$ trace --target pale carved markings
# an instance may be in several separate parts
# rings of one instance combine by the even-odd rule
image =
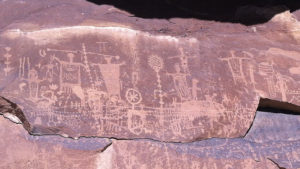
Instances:
[[[272,61],[268,62],[263,62],[259,63],[257,67],[258,71],[258,75],[262,76],[266,80],[267,86],[267,91],[269,96],[273,98],[281,95],[282,101],[292,101],[299,100],[300,89],[295,89],[293,90],[289,89],[289,84],[297,83],[291,77],[287,76],[275,71],[274,67],[275,63]],[[232,76],[235,84],[239,83],[250,84],[254,86],[255,90],[259,93],[265,93],[256,89],[257,83],[255,79],[255,74],[256,68],[252,60],[253,54],[245,51],[241,52],[251,57],[240,57],[236,56],[235,51],[230,51],[231,57],[224,58],[220,58],[220,60],[228,62],[228,66]],[[248,81],[245,75],[245,71],[243,67],[243,61],[248,61],[244,63],[248,65],[249,77]],[[293,95],[291,99],[287,99],[289,95]]]
[[[139,77],[140,67],[140,59],[137,54],[137,50],[135,49],[136,48],[132,49],[133,53],[132,60],[133,58],[132,71],[131,78],[131,82],[133,86],[134,89],[136,89],[137,84],[140,79]]]
[[[246,84],[248,84],[248,83],[245,77],[243,67],[243,60],[250,60],[250,58],[246,57],[237,57],[235,53],[235,51],[231,50],[230,53],[231,56],[226,58],[220,58],[220,60],[226,61],[228,65],[232,76],[235,84],[239,83],[238,82]],[[251,80],[254,81],[253,74]]]
[[[10,47],[5,47],[6,54],[5,52],[4,57],[6,59],[4,63],[6,66],[4,69],[5,75],[6,76],[7,76],[9,72],[14,68],[10,67],[11,61],[10,63],[10,58],[13,56],[9,53],[11,49]]]
[[[4,71],[4,75],[7,76],[8,76],[8,75],[13,69],[12,65],[11,64],[11,60],[12,54],[10,53],[11,51],[11,47],[5,46],[4,47],[4,53],[5,51],[4,55],[3,53],[4,63],[5,66],[3,70]],[[1,48],[2,46],[2,45],[0,46]]]
[[[98,111],[101,108],[96,105],[102,105],[99,96],[105,99],[109,99],[111,103],[116,104],[120,99],[120,66],[124,65],[124,63],[112,63],[112,59],[117,60],[121,58],[118,56],[106,55],[106,54],[90,52],[86,51],[86,47],[85,44],[82,44],[82,51],[72,51],[64,50],[48,49],[48,51],[57,52],[63,52],[68,53],[69,58],[70,58],[69,62],[59,61],[63,66],[61,66],[60,75],[60,84],[61,88],[66,88],[69,92],[74,94],[81,99],[81,107],[89,106],[91,108],[95,107]],[[84,69],[88,76],[91,87],[87,89],[83,89],[81,79],[82,77],[82,73],[81,69]],[[89,55],[95,55],[103,57],[106,63],[91,63],[87,60]],[[84,64],[77,62],[73,62],[73,58],[75,53],[80,53],[83,61],[84,59]],[[100,80],[100,78],[98,75],[94,80],[92,73],[98,74],[95,69],[95,66],[99,68],[103,79]],[[107,91],[103,91],[98,88],[105,84]],[[98,43],[102,46],[107,43]]]
[[[0,71],[3,71],[2,68],[4,69],[4,67],[2,67],[2,63],[1,63],[2,61],[3,63],[2,58],[5,59],[3,56],[2,52],[0,55],[0,61],[1,65],[0,64],[1,68],[0,66]],[[0,44],[0,51],[2,51],[4,46],[5,45]],[[0,80],[2,80],[4,77],[5,76],[0,76]]]
[[[191,99],[191,93],[187,83],[187,76],[190,75],[185,72],[181,72],[181,70],[180,65],[176,63],[174,66],[175,72],[176,73],[168,73],[168,75],[172,77],[175,88],[177,94],[180,98],[181,101],[186,101]]]
[[[201,91],[201,95],[203,95],[204,90],[198,87],[199,80],[195,78],[192,78],[189,68],[188,61],[193,58],[184,52],[183,48],[179,48],[179,55],[172,57],[167,57],[171,60],[175,59],[175,62],[173,66],[173,70],[166,73],[167,77],[171,77],[175,91],[176,97],[173,97],[173,102],[166,107],[164,113],[165,124],[166,122],[168,127],[167,131],[179,136],[186,135],[186,131],[195,135],[206,132],[208,127],[204,125],[206,116],[214,116],[216,112],[218,113],[223,110],[217,111],[213,111],[216,109],[211,109],[207,108],[207,104],[213,103],[211,101],[215,102],[215,100],[199,100],[198,95]]]
[[[299,89],[292,90],[290,89],[289,88],[288,84],[291,84],[296,83],[293,79],[288,76],[282,75],[281,73],[275,72],[274,67],[275,66],[274,62],[263,62],[258,65],[259,70],[259,74],[264,77],[267,83],[268,91],[270,97],[277,97],[279,93],[281,96],[282,101],[292,101],[296,99],[297,99],[300,94],[300,93]],[[288,100],[288,96],[291,95],[292,95],[292,99],[290,100]]]
[[[188,58],[189,60],[188,56],[185,55],[184,50],[183,48],[179,48],[180,54],[179,59],[180,57],[181,68],[182,66],[183,72],[184,72],[188,74],[190,74],[190,72],[188,62]]]
[[[199,80],[198,80],[194,78],[193,80],[192,78],[192,100],[198,100],[198,91],[202,91],[200,90],[202,89],[197,86],[199,82]]]
[[[112,57],[113,57],[117,60],[119,60],[119,56],[109,56],[111,57],[105,57],[106,63],[104,64],[100,64],[96,65],[99,66],[101,74],[102,74],[103,78],[103,80],[110,96],[111,97],[113,97],[118,100],[121,96],[120,95],[121,86],[120,88],[120,67],[126,63],[112,63],[111,61]]]
[[[95,98],[100,96],[91,95],[96,93],[93,88],[85,89],[81,86],[80,76],[82,76],[80,69],[85,69],[88,64],[99,67],[102,74],[104,84],[107,86],[113,86],[119,83],[119,66],[122,64],[112,64],[112,58],[116,61],[120,58],[115,56],[109,55],[104,55],[105,63],[88,63],[87,61],[83,64],[74,62],[75,55],[79,51],[60,50],[54,49],[47,49],[47,52],[62,52],[67,54],[68,61],[62,60],[58,58],[54,55],[51,57],[59,63],[60,72],[59,75],[60,78],[58,86],[60,87],[60,92],[65,93],[73,93],[80,98],[84,102],[79,104],[74,104],[74,106],[71,102],[71,106],[77,109],[82,108],[81,105],[85,103],[84,98]],[[132,106],[132,110],[128,109],[129,124],[130,130],[134,133],[139,134],[142,130],[137,130],[137,128],[142,128],[146,120],[146,116],[141,115],[144,108],[140,107],[138,112],[134,110],[136,106],[141,103],[142,99],[141,93],[136,89],[136,84],[138,80],[137,72],[132,74],[132,80],[133,88],[128,88],[125,96],[128,103]],[[158,73],[163,67],[163,61],[155,58],[153,63],[149,65]],[[117,91],[116,95],[120,97],[120,88],[119,86],[112,89],[107,88],[109,94]],[[103,56],[102,54],[84,51],[84,44],[83,47],[83,55],[84,60],[87,60],[87,56],[90,54],[97,54]],[[158,85],[159,93],[162,93],[161,87],[160,76],[158,76]],[[127,107],[122,106],[117,108],[116,112],[118,112],[123,108]],[[160,105],[162,102],[162,95],[159,95],[160,99]],[[49,70],[48,68],[46,72],[51,72],[51,65]],[[120,127],[117,123],[113,128]],[[135,62],[137,65],[138,59],[135,58]],[[112,72],[118,72],[115,74],[109,74]],[[92,109],[97,111],[101,110],[100,108],[98,109]],[[86,95],[89,97],[85,97],[85,93],[89,93]],[[46,54],[42,51],[42,55]],[[66,110],[63,111],[69,114]],[[105,78],[105,74],[109,75],[106,75],[107,79]],[[91,74],[87,76],[92,77]],[[114,111],[112,110],[106,110],[109,111]],[[92,70],[90,68],[90,73]],[[55,88],[55,85],[52,87]],[[61,104],[58,106],[62,106]],[[93,80],[90,81],[93,82]],[[102,102],[103,105],[103,99]],[[151,114],[151,112],[148,113]]]
[[[120,56],[116,56],[105,54],[98,53],[96,54],[103,57],[105,61],[105,63],[95,64],[91,64],[91,65],[99,67],[101,75],[102,75],[104,84],[105,84],[108,94],[110,98],[110,102],[114,104],[121,100],[121,93],[120,95],[121,88],[120,71],[120,67],[126,64],[124,63],[126,62],[119,62],[120,58]],[[100,46],[100,51],[104,52],[106,51],[106,47],[104,46],[108,43],[106,42],[97,42]],[[87,54],[91,54],[92,55],[97,53],[95,53],[91,52],[87,52]]]
[[[18,75],[21,82],[19,84],[19,90],[22,94],[28,90],[28,99],[38,103],[37,105],[42,108],[48,108],[56,101],[57,97],[54,91],[58,88],[55,84],[49,84],[49,86],[45,87],[46,86],[42,86],[39,84],[45,80],[39,77],[39,72],[37,71],[41,68],[38,64],[36,68],[35,65],[31,66],[30,59],[29,57],[21,57],[19,60],[19,68]],[[48,78],[50,72],[45,73],[46,74]],[[50,97],[45,97],[48,95]],[[50,76],[50,78],[54,78],[52,77]]]
[[[284,75],[278,72],[273,72],[272,76],[274,76],[268,80],[271,81],[273,80],[276,83],[273,88],[274,93],[269,95],[277,96],[278,93],[281,94],[282,100],[285,101],[293,102],[298,103],[300,100],[300,89],[298,86],[299,80],[292,78],[289,76]],[[265,53],[266,55],[270,55],[278,57],[279,56],[288,58],[292,60],[297,64],[290,68],[288,69],[289,73],[295,77],[299,77],[300,73],[299,60],[299,52],[297,51],[284,50],[279,48],[269,48]],[[274,66],[278,66],[272,62],[269,62],[270,65],[274,67]],[[290,96],[291,98],[288,97]]]
[[[294,102],[296,103],[300,102],[300,88],[296,89],[289,89],[287,93],[292,94],[292,99],[291,97],[290,102]],[[289,69],[289,72],[292,74],[298,76],[296,77],[300,77],[300,67],[293,67]],[[296,83],[296,84],[300,82],[300,81],[298,81],[294,83]]]
[[[156,99],[156,93],[157,91],[158,95],[160,107],[162,109],[164,104],[163,99],[163,93],[162,89],[161,78],[159,73],[162,68],[163,70],[163,66],[164,64],[162,58],[158,56],[154,55],[153,55],[149,57],[148,62],[149,66],[156,72],[157,84],[157,90],[154,91],[154,96]]]
[[[19,87],[19,91],[23,93],[24,91],[25,93],[27,88],[28,90],[28,98],[36,102],[41,101],[40,95],[41,93],[41,88],[40,84],[43,80],[42,81],[39,77],[39,73],[35,67],[33,66],[31,66],[30,59],[29,57],[21,57],[19,60],[19,67],[18,76],[20,80]],[[38,105],[41,106],[48,106],[51,104],[45,104],[47,105],[41,104]],[[53,99],[55,96],[53,93],[52,95]]]
[[[86,47],[84,43],[83,42],[82,47],[83,55],[85,67],[87,73],[89,78],[89,79],[90,82],[93,90],[95,88],[95,86],[92,75],[91,76],[91,71],[90,66],[88,60],[86,49]]]
[[[74,58],[78,51],[62,50],[51,49],[47,48],[48,53],[49,52],[53,52],[52,58],[56,60],[59,64],[59,85],[58,83],[59,89],[59,93],[68,95],[67,99],[70,99],[71,94],[75,94],[80,100],[79,102],[71,102],[70,104],[71,106],[76,108],[80,108],[86,104],[86,93],[84,93],[80,85],[81,85],[81,67],[86,67],[86,65],[81,63],[74,62]],[[61,59],[55,56],[55,52],[60,52],[64,53],[66,58],[67,58],[67,61]],[[58,106],[63,106],[63,102],[61,100],[58,104]],[[47,69],[51,71],[51,69],[52,65],[51,64],[50,69]],[[84,47],[83,44],[82,47]]]
[[[271,97],[275,97],[276,95],[276,90],[273,84],[275,84],[274,82],[274,78],[275,72],[272,64],[265,62],[266,63],[261,63],[258,65],[259,73],[260,75],[265,76],[265,79],[267,83],[268,91],[268,92]]]
[[[46,76],[48,72],[50,78],[49,81],[50,81],[54,80],[53,69],[53,60],[54,60],[59,63],[57,64],[59,71],[58,77],[59,81],[58,88],[59,91],[57,92],[60,96],[64,94],[68,96],[65,102],[69,102],[70,97],[73,92],[82,100],[78,101],[70,101],[70,106],[74,108],[79,108],[84,105],[85,105],[85,98],[80,87],[81,81],[81,74],[80,67],[85,65],[80,63],[76,63],[74,62],[75,52],[67,51],[60,51],[65,53],[66,55],[67,61],[65,61],[57,57],[53,54],[50,59],[51,61],[49,66],[48,64],[48,68],[46,74]],[[64,103],[61,99],[57,106],[62,106],[62,108]],[[52,51],[52,49],[47,49],[47,51]],[[55,105],[56,101],[54,100],[53,100]]]
[[[250,81],[250,82],[254,87],[256,84],[254,72],[254,68],[255,69],[253,64],[250,64],[249,67]]]
[[[195,126],[193,125],[187,126],[182,129],[182,125],[189,121],[193,121],[197,118],[201,118],[205,113],[205,116],[216,116],[216,112],[219,113],[224,112],[223,103],[217,103],[214,96],[209,99],[207,95],[204,100],[198,100],[197,95],[200,90],[197,86],[198,80],[193,78],[190,86],[186,76],[190,76],[186,59],[180,59],[180,64],[175,62],[174,66],[175,72],[168,74],[172,77],[177,95],[181,99],[180,102],[175,101],[172,105],[162,104],[159,109],[151,107],[150,108],[138,106],[142,101],[142,95],[138,90],[136,86],[138,79],[138,72],[133,72],[131,76],[133,88],[127,88],[125,96],[126,100],[131,106],[131,108],[124,105],[115,105],[116,110],[111,109],[106,105],[106,111],[113,114],[117,113],[119,117],[128,117],[128,121],[123,124],[115,123],[117,116],[103,117],[102,112],[105,99],[101,98],[109,98],[114,89],[109,89],[99,92],[96,81],[102,81],[102,85],[117,84],[115,89],[119,89],[116,95],[120,95],[120,65],[123,65],[118,63],[119,57],[115,56],[89,52],[85,50],[77,51],[50,49],[39,51],[40,56],[44,58],[50,54],[50,61],[48,65],[44,65],[47,72],[45,77],[39,78],[34,67],[30,65],[29,57],[20,59],[20,68],[19,75],[28,81],[39,83],[44,80],[52,82],[48,87],[49,89],[39,96],[37,96],[35,90],[30,90],[30,97],[37,98],[48,98],[48,105],[52,106],[65,107],[65,105],[61,102],[56,105],[57,97],[63,94],[67,94],[70,101],[71,94],[75,94],[79,99],[79,101],[72,101],[68,106],[80,112],[68,112],[67,109],[62,110],[68,117],[61,117],[65,115],[59,111],[51,110],[57,112],[60,116],[50,118],[67,121],[69,116],[72,118],[77,116],[85,106],[89,106],[93,110],[84,112],[90,113],[99,112],[93,116],[97,119],[102,119],[107,122],[99,128],[103,132],[106,127],[111,133],[129,129],[133,134],[151,133],[165,122],[174,117],[174,121],[170,124],[170,128],[173,133],[177,135],[183,135],[185,130],[196,130],[198,126],[204,126],[201,122]],[[102,76],[93,77],[87,74],[88,76],[96,79],[90,80],[95,83],[95,87],[85,88],[81,85],[81,78],[88,64],[90,65],[90,73],[94,73],[93,66],[99,67],[100,72]],[[157,79],[157,89],[155,97],[159,96],[160,102],[162,99],[162,91],[161,87],[160,74],[163,67],[163,61],[156,58],[151,68],[158,74]],[[104,56],[104,62],[98,63],[88,61],[83,64],[75,61],[75,57],[85,53],[86,56],[81,56],[83,61],[87,59],[89,55],[95,55]],[[116,74],[111,74],[106,78],[118,79],[110,82],[102,75],[110,73],[108,68],[104,69],[106,65],[110,65]],[[188,119],[180,120],[182,112],[195,114]],[[139,59],[136,55],[133,63],[138,65]],[[196,116],[196,109],[198,112],[201,108],[201,115]],[[56,76],[59,77],[59,84],[55,83]],[[57,53],[64,53],[64,56],[56,56]],[[154,117],[153,121],[149,121],[149,117]],[[55,69],[59,69],[56,73]],[[39,87],[34,87],[38,90]],[[98,106],[92,106],[93,104]]]
[[[140,103],[141,103],[142,99],[141,93],[138,91],[134,89],[129,89],[126,91],[126,95],[125,95],[128,102],[132,105],[132,109],[134,110],[134,106]]]
[[[169,110],[176,119],[180,117],[176,117],[176,112],[182,112],[189,117],[181,122],[177,122],[175,118],[173,123],[170,124],[170,126],[175,129],[172,131],[175,133],[181,132],[182,128],[183,129],[181,124],[185,123],[184,127],[188,130],[191,129],[195,129],[199,127],[204,127],[203,121],[203,117],[211,117],[216,118],[223,114],[227,109],[224,107],[225,103],[223,102],[221,103],[217,102],[217,94],[208,95],[210,94],[204,94],[205,90],[199,87],[198,86],[199,80],[191,77],[191,74],[189,69],[188,60],[192,58],[188,56],[184,52],[182,48],[178,48],[180,53],[179,56],[171,57],[167,59],[179,58],[179,63],[174,63],[174,69],[172,73],[166,73],[167,76],[171,77],[173,82],[176,94],[179,98],[179,100],[176,98],[173,99],[173,103],[169,106],[175,108],[175,110]],[[187,125],[184,121],[191,121],[191,125]],[[203,99],[198,99],[199,94],[205,97]],[[210,120],[211,124],[214,120]],[[204,131],[202,128],[201,130],[203,133]]]
[[[134,88],[128,88],[125,95],[126,99],[131,105],[133,110],[135,109],[135,105],[137,105],[141,103],[142,99],[142,95],[139,91],[137,87],[137,85],[140,79],[139,78],[139,74],[140,68],[139,70],[140,64],[140,58],[138,57],[136,49],[135,48],[130,50],[134,51],[133,52],[132,58],[133,62],[132,61],[131,78],[131,83],[133,87]],[[129,72],[125,72],[127,76],[127,74]]]
[[[58,86],[61,88],[60,93],[68,93],[71,98],[71,94],[75,94],[82,102],[77,106],[70,105],[78,110],[85,109],[84,106],[89,106],[94,114],[97,110],[99,114],[94,116],[101,120],[106,121],[106,128],[102,123],[101,131],[105,128],[112,132],[121,129],[123,125],[112,122],[116,120],[115,116],[109,118],[106,113],[107,118],[103,117],[103,109],[102,107],[105,103],[106,111],[111,114],[115,112],[119,113],[118,117],[123,116],[119,114],[124,108],[127,109],[125,105],[117,105],[117,101],[118,103],[121,98],[120,93],[121,84],[120,86],[120,66],[124,65],[124,63],[117,63],[120,58],[119,56],[114,56],[110,55],[91,52],[86,51],[85,45],[82,45],[83,51],[78,53],[83,54],[84,64],[74,62],[74,56],[78,51],[63,50],[51,49],[47,49],[48,52],[62,52],[67,54],[69,61],[62,60],[55,57],[59,63],[60,67],[59,75],[60,79]],[[106,87],[107,91],[99,91],[96,87],[97,85],[101,85],[101,82],[95,85],[90,88],[84,88],[80,80],[82,75],[81,69],[85,70],[87,73],[90,72],[89,78],[90,82],[94,83],[94,79],[92,79],[92,73],[93,69],[89,68],[88,70],[85,68],[89,66],[94,67],[99,67],[103,83]],[[133,78],[134,89],[130,88],[127,91],[125,96],[128,103],[132,105],[132,111],[134,111],[136,105],[142,102],[142,97],[140,93],[136,88],[136,81],[137,76],[132,76]],[[138,115],[130,115],[131,110],[126,110],[128,114],[129,120],[128,124],[133,124],[129,125],[131,132],[138,134],[143,130],[137,130],[137,125],[140,129],[141,120],[145,121],[145,118],[141,119]],[[97,55],[103,57],[104,62],[100,63],[88,63],[88,55]],[[64,113],[69,115],[73,113],[67,112],[65,108]],[[109,102],[104,103],[106,99],[109,99]],[[135,114],[141,113],[141,111],[137,111]],[[90,105],[98,105],[99,107],[92,106]],[[95,78],[99,80],[101,78],[97,77]],[[57,106],[62,106],[62,103]],[[103,46],[104,42],[100,44]],[[88,111],[84,111],[89,114]],[[126,128],[122,129],[126,131]]]
[[[138,78],[138,72],[132,73],[132,83],[134,88],[129,88],[126,92],[125,97],[128,103],[131,104],[131,110],[127,108],[128,125],[129,128],[132,133],[139,134],[142,132],[141,128],[144,128],[144,132],[147,132],[145,127],[146,123],[146,117],[148,116],[152,117],[153,112],[158,120],[158,126],[161,126],[164,120],[166,120],[174,115],[183,111],[193,112],[195,113],[199,107],[192,109],[185,109],[191,105],[190,101],[197,100],[197,92],[201,90],[197,86],[199,80],[193,79],[192,84],[192,88],[188,87],[187,82],[186,76],[181,74],[180,70],[174,73],[174,79],[173,79],[175,87],[177,87],[177,92],[178,96],[182,98],[180,102],[173,105],[168,105],[164,106],[161,82],[159,73],[163,67],[163,61],[160,57],[156,56],[150,56],[148,60],[149,66],[156,72],[157,76],[157,89],[154,96],[158,95],[160,107],[159,110],[159,114],[154,112],[158,111],[151,107],[146,110],[142,107],[138,107],[136,106],[142,102],[142,97],[139,91],[135,88]],[[189,72],[187,63],[187,59],[180,59],[181,65],[175,63],[175,70],[182,69],[185,73]],[[174,126],[174,132],[177,132],[178,134],[182,134],[180,130],[180,124],[184,123],[183,121]],[[203,103],[204,108],[208,103],[213,106],[209,108],[213,108],[216,103],[212,100],[207,100],[207,102]],[[105,59],[107,64],[111,64],[111,60],[113,56],[107,54]],[[127,107],[121,105],[117,110],[107,109],[107,111],[111,112],[115,111],[119,113],[120,109]],[[210,113],[215,114],[214,109],[209,110],[207,108],[205,113],[210,114]],[[110,128],[121,128],[116,124],[111,123],[114,127]],[[101,70],[102,74],[107,74],[110,72]],[[224,108],[218,109],[218,113],[224,111]],[[134,64],[137,64],[138,60],[135,58]],[[188,93],[186,99],[182,99],[185,97],[186,93]],[[166,116],[165,114],[169,112],[173,112]],[[104,77],[104,83],[111,84],[106,82]],[[114,78],[112,74],[109,78]],[[140,111],[135,111],[136,107]],[[85,53],[91,53],[90,51]],[[198,101],[197,103],[192,105],[197,105]],[[117,77],[120,75],[118,73]]]
[[[28,73],[26,72],[30,71],[30,62],[29,57],[21,57],[19,60],[19,78],[26,78],[28,77]]]
[[[177,95],[180,99],[180,102],[190,101],[193,100],[197,100],[197,92],[201,90],[197,87],[197,85],[199,81],[198,80],[193,78],[192,81],[192,85],[191,89],[190,86],[188,84],[187,77],[191,76],[189,68],[188,61],[191,57],[188,57],[184,52],[183,48],[181,46],[179,49],[180,54],[177,56],[167,58],[170,59],[177,58],[179,59],[179,63],[175,63],[174,66],[174,73],[167,73],[167,76],[169,76],[172,78],[175,89]],[[173,103],[177,102],[177,100],[178,99],[174,98]]]
[[[164,107],[164,116],[165,122],[167,122],[169,127],[168,127],[167,131],[180,136],[184,135],[186,131],[192,132],[196,135],[200,132],[204,133],[208,128],[213,126],[219,120],[217,120],[222,114],[238,110],[228,110],[228,108],[224,107],[225,101],[220,104],[217,100],[217,94],[209,95],[205,95],[205,99],[198,100],[198,92],[205,92],[199,88],[198,85],[199,80],[191,77],[189,81],[187,77],[191,76],[190,72],[188,68],[188,58],[180,49],[180,56],[176,56],[167,59],[180,58],[178,63],[174,63],[174,73],[166,73],[166,75],[171,77],[173,82],[176,94],[179,98],[178,101],[175,97],[172,104],[166,104]],[[199,127],[203,127],[200,131]],[[205,120],[205,118],[209,119],[211,120]],[[221,125],[225,124],[219,123]],[[191,85],[188,84],[191,83]],[[209,125],[206,124],[209,123]]]
[[[154,54],[147,57],[146,61],[148,65],[156,74],[156,89],[154,89],[154,99],[158,99],[159,107],[147,106],[143,99],[143,93],[139,91],[137,83],[140,81],[140,58],[136,49],[131,49],[130,59],[132,59],[129,65],[125,65],[124,59],[117,55],[111,55],[106,48],[109,42],[98,42],[100,52],[93,52],[89,51],[89,45],[82,43],[78,50],[67,50],[47,48],[36,52],[48,63],[44,66],[41,62],[36,65],[31,65],[30,57],[21,57],[19,67],[19,76],[21,80],[19,85],[20,91],[25,92],[28,86],[29,99],[35,100],[39,107],[46,107],[49,109],[41,109],[40,114],[34,114],[35,118],[41,123],[41,117],[49,115],[50,111],[51,116],[47,122],[55,125],[63,122],[66,124],[79,127],[83,125],[81,121],[82,117],[86,117],[91,118],[96,125],[95,127],[100,134],[117,134],[121,132],[129,132],[137,135],[144,134],[153,134],[160,138],[160,134],[156,129],[160,129],[174,135],[182,137],[188,135],[191,137],[199,134],[199,127],[202,127],[200,132],[205,132],[216,123],[218,118],[224,113],[231,111],[226,106],[225,100],[219,103],[216,93],[211,95],[205,94],[204,99],[198,98],[205,93],[198,85],[200,80],[191,77],[188,63],[189,64],[191,57],[185,54],[183,49],[179,47],[179,55],[174,57],[167,57],[167,59],[176,58],[177,61],[173,62],[173,70],[166,70],[162,57]],[[173,84],[176,98],[172,92],[173,102],[168,104],[163,98],[170,95],[163,92],[161,79],[168,77]],[[121,73],[127,76],[131,85],[123,85],[120,77]],[[121,66],[132,67],[132,71],[126,71]],[[93,56],[97,56],[97,60],[92,60]],[[211,116],[215,120],[207,120]],[[37,71],[40,67],[43,73]],[[166,123],[168,127],[163,127]]]

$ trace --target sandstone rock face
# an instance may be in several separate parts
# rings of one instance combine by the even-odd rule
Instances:
[[[58,23],[57,18],[66,12],[53,7],[45,11],[30,15],[21,21],[6,26],[1,33],[1,86],[1,95],[20,106],[30,124],[30,132],[36,134],[65,134],[71,137],[90,136],[129,138],[149,138],[158,140],[184,142],[213,137],[239,137],[245,134],[253,120],[260,97],[287,102],[299,105],[299,33],[299,22],[288,12],[275,16],[266,28],[261,27],[253,28],[223,24],[229,28],[225,30],[207,30],[202,33],[194,30],[205,24],[198,21],[175,20],[179,26],[183,22],[192,22],[196,27],[190,34],[182,38],[180,30],[172,30],[168,33],[145,31],[143,27],[150,25],[167,29],[178,26],[165,21],[144,20],[137,22],[130,20],[119,23],[114,21],[128,16],[117,14],[111,19],[105,15],[92,21],[88,15],[96,10],[81,14],[70,23]],[[279,32],[277,36],[264,31],[274,28],[288,28],[290,33]],[[100,11],[105,12],[116,9],[105,7],[98,7]],[[216,23],[205,23],[209,27],[221,27]],[[50,13],[56,13],[53,19],[48,18]],[[69,18],[58,18],[65,21]],[[76,2],[71,7],[76,8]]]
[[[298,128],[300,120],[298,116],[268,113],[264,112],[257,112],[257,117],[251,129],[245,138],[221,139],[216,138],[190,143],[168,143],[146,140],[113,140],[94,138],[81,138],[78,140],[73,140],[69,138],[63,138],[59,136],[31,136],[23,129],[21,125],[16,125],[1,117],[0,119],[1,129],[0,133],[1,137],[1,148],[0,152],[1,162],[0,168],[89,168],[94,169],[99,168],[103,169],[116,168],[180,168],[184,169],[203,168],[251,168],[255,169],[276,168],[280,167],[291,168],[300,168],[300,144],[298,136],[286,134],[278,139],[274,135],[277,133],[289,133],[291,128]],[[286,128],[278,128],[277,124],[286,122],[289,119],[294,122]],[[17,144],[10,144],[16,140],[18,140]],[[262,122],[267,120],[267,123]]]
[[[193,19],[145,19],[134,17],[130,13],[108,5],[96,5],[82,0],[68,1],[24,1],[0,1],[0,97],[0,114],[16,123],[22,123],[24,128],[32,135],[58,135],[79,139],[78,141],[68,139],[66,145],[61,142],[63,138],[28,136],[25,131],[2,119],[3,126],[20,132],[9,134],[3,131],[2,136],[7,138],[4,143],[19,137],[25,140],[17,144],[23,147],[18,151],[28,153],[28,157],[42,152],[46,156],[37,156],[37,161],[45,161],[58,153],[66,162],[83,157],[77,164],[58,162],[60,167],[79,168],[84,164],[89,163],[85,168],[175,168],[223,168],[271,168],[283,165],[292,168],[299,167],[298,141],[297,132],[298,121],[289,116],[261,114],[255,115],[259,102],[262,98],[289,104],[298,107],[300,103],[300,23],[297,19],[299,12],[291,13],[287,11],[276,15],[268,23],[250,26]],[[26,159],[11,154],[11,161],[5,161],[3,168],[10,166],[18,168],[16,160],[21,159],[24,166]],[[104,139],[83,138],[89,143],[82,143],[81,137],[100,137]],[[44,162],[40,168],[55,168]],[[87,150],[83,147],[93,144],[98,145]],[[186,144],[182,143],[196,141],[209,138],[209,140]],[[110,147],[111,142],[104,138],[116,138]],[[3,152],[14,154],[7,147]],[[254,119],[258,119],[247,133]],[[282,121],[289,124],[283,129]],[[70,144],[81,148],[68,147]],[[29,150],[27,145],[35,147]],[[287,151],[280,151],[288,146]]]
[[[110,144],[110,141],[105,139],[88,139],[82,138],[79,140],[74,140],[57,136],[33,136],[29,135],[27,131],[20,125],[16,125],[1,117],[0,120],[1,128],[0,132],[1,138],[1,149],[0,154],[1,160],[0,168],[13,169],[21,168],[26,169],[33,168],[37,169],[50,168],[69,168],[67,169],[76,168],[96,168],[98,160],[100,160],[99,155],[106,146]]]

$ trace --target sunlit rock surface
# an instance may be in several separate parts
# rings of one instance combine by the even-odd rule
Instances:
[[[179,18],[161,19],[139,18],[128,12],[110,5],[98,5],[81,0],[65,1],[12,0],[0,2],[0,97],[0,114],[15,123],[22,123],[23,127],[4,120],[3,126],[19,127],[17,136],[26,140],[15,145],[26,147],[19,151],[28,153],[26,148],[33,146],[38,148],[28,150],[29,154],[36,154],[43,149],[52,159],[51,147],[62,146],[62,150],[56,152],[65,158],[77,158],[67,151],[79,153],[78,158],[84,155],[83,161],[70,167],[77,168],[89,161],[94,161],[87,168],[166,168],[186,167],[197,168],[268,168],[282,166],[290,168],[299,167],[298,141],[299,125],[297,115],[288,115],[260,113],[254,116],[261,98],[268,99],[279,105],[291,105],[296,112],[300,112],[300,35],[299,10],[292,13],[287,11],[277,14],[268,22],[250,26],[240,24]],[[12,155],[10,163],[6,159],[4,168],[12,165],[19,157]],[[58,135],[53,137],[39,136],[29,136],[27,132],[34,135]],[[50,147],[43,144],[44,140],[52,140]],[[152,154],[159,154],[163,160],[156,160]],[[41,162],[49,157],[37,156]],[[63,142],[67,139],[74,148]],[[113,140],[113,144],[107,147],[110,143],[109,138]],[[15,132],[7,138],[14,138]],[[4,138],[9,133],[2,132]],[[10,140],[3,140],[7,145]],[[81,144],[82,139],[88,141]]]
[[[252,123],[260,97],[299,105],[300,92],[299,87],[300,72],[299,59],[299,23],[295,16],[287,11],[275,16],[267,24],[248,27],[236,24],[211,22],[192,19],[182,19],[160,20],[133,18],[108,5],[98,6],[82,1],[76,1],[66,4],[60,2],[2,1],[0,7],[7,11],[8,4],[16,4],[16,8],[20,6],[33,5],[32,10],[37,12],[26,12],[27,9],[15,15],[28,16],[21,19],[10,19],[2,29],[0,42],[1,46],[1,95],[19,106],[30,125],[29,132],[37,134],[66,134],[71,137],[90,136],[125,138],[147,138],[164,141],[186,142],[213,137],[240,137],[244,135]],[[4,13],[1,17],[5,18],[8,13]],[[66,16],[72,16],[72,21]]]

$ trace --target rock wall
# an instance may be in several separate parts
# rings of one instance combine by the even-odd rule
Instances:
[[[298,12],[291,13],[286,11],[276,15],[268,22],[250,26],[240,24],[179,18],[163,19],[143,19],[110,5],[96,5],[82,0],[68,1],[14,1],[0,1],[0,82],[0,111],[3,116],[16,123],[22,123],[23,127],[1,119],[3,143],[3,168],[35,165],[41,168],[117,168],[274,168],[282,167],[295,168],[299,167],[298,139],[296,135],[298,126],[298,116],[264,113],[255,113],[262,99],[290,106],[295,113],[300,113],[300,38]],[[17,153],[10,148],[9,141],[19,139]],[[290,125],[283,126],[282,122]]]

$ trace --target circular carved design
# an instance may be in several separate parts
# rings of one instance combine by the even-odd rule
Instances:
[[[134,89],[128,89],[126,92],[126,96],[125,94],[126,99],[130,104],[134,105],[138,104],[142,101],[142,97],[140,92]]]

